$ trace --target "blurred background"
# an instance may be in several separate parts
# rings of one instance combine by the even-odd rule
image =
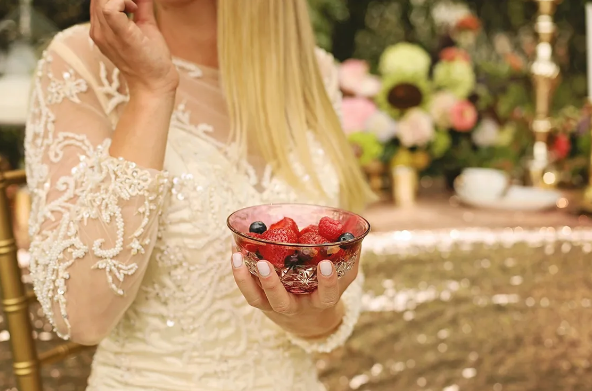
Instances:
[[[592,270],[589,261],[592,250],[590,164],[592,127],[587,55],[590,51],[586,33],[586,0],[308,0],[319,46],[333,53],[338,63],[343,94],[344,130],[372,187],[381,200],[365,213],[375,229],[365,243],[364,269],[367,277],[363,314],[354,336],[342,350],[318,358],[318,367],[329,390],[520,391],[591,390]],[[29,82],[36,60],[54,33],[88,19],[88,0],[0,0],[0,170],[22,168],[24,127]],[[86,353],[45,370],[46,390],[83,390],[92,355]],[[28,199],[26,187],[11,190],[20,261],[26,267]],[[14,389],[7,332],[0,314],[0,391]],[[57,341],[36,307],[31,313],[40,345],[50,346]],[[538,34],[551,25],[551,34]]]

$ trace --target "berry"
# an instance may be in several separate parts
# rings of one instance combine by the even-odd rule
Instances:
[[[354,216],[352,216],[347,219],[343,225],[343,231],[346,232],[353,233],[359,230],[358,225],[358,221],[359,223],[358,217]]]
[[[246,251],[253,252],[253,253],[257,252],[259,248],[259,244],[247,240],[243,240],[242,243],[241,247],[245,249]],[[250,232],[245,234],[247,235],[247,236],[258,239],[262,238],[261,234],[255,233]]]
[[[305,234],[311,232],[318,234],[319,233],[319,229],[317,225],[310,225],[300,231],[299,235],[300,237]]]
[[[300,249],[304,261],[309,264],[315,265],[324,259],[324,255],[320,248],[316,247],[308,247]],[[316,233],[312,232],[308,232],[301,236],[298,243],[307,244],[313,244],[318,245],[323,244],[328,242],[328,240]]]
[[[341,224],[337,221],[331,218],[327,217],[322,217],[319,223],[319,234],[331,242],[335,242],[343,232],[343,228]]]
[[[349,241],[355,239],[355,237],[352,233],[346,232],[342,234],[341,234],[338,239],[338,242],[342,242]]]
[[[250,233],[263,234],[267,229],[266,225],[263,222],[259,221],[255,221],[250,225],[249,230]]]
[[[269,227],[270,231],[272,229],[286,229],[290,230],[296,234],[297,236],[299,232],[299,231],[298,227],[294,220],[288,217],[284,217],[283,219],[273,224]]]
[[[287,246],[281,245],[266,244],[259,247],[259,251],[263,258],[272,264],[277,267],[284,267],[284,260],[295,251]],[[271,228],[261,235],[263,239],[270,241],[282,243],[297,243],[298,239],[296,233],[288,229],[281,228],[277,229],[273,229]]]

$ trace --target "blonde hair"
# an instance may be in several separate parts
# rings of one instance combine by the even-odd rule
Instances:
[[[231,124],[231,136],[246,154],[247,140],[257,139],[262,155],[283,178],[294,187],[303,189],[304,183],[294,170],[289,159],[290,151],[294,152],[313,182],[313,189],[306,188],[324,194],[321,184],[322,178],[317,177],[311,155],[311,150],[305,130],[311,129],[334,165],[340,181],[340,191],[342,207],[360,211],[375,197],[366,182],[343,132],[337,115],[326,91],[315,51],[315,39],[308,13],[307,0],[218,0],[218,44],[221,78],[226,96]]]

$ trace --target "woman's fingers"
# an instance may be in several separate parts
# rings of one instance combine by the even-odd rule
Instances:
[[[139,7],[131,0],[108,0],[108,2],[104,4],[102,11],[105,20],[109,26],[117,36],[118,39],[125,41],[129,32],[130,24],[134,23],[128,19],[126,12],[131,13],[136,11]]]
[[[311,297],[312,303],[318,310],[323,310],[335,307],[340,300],[341,292],[339,281],[334,265],[331,261],[326,260],[319,263],[317,270],[318,288]]]
[[[134,20],[138,23],[145,23],[156,24],[154,9],[154,4],[153,0],[134,0],[137,5],[137,9],[134,15]]]
[[[243,262],[242,253],[238,252],[233,254],[231,259],[233,272],[233,275],[239,289],[250,305],[264,311],[271,311],[272,309],[265,294],[259,286],[256,279],[251,274]]]
[[[294,296],[287,292],[275,270],[269,262],[262,260],[257,263],[257,267],[259,274],[259,279],[263,290],[273,310],[278,313],[283,315],[292,316],[298,314],[298,305]]]

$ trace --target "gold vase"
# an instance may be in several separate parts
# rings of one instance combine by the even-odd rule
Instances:
[[[418,191],[418,174],[416,169],[406,166],[391,166],[392,187],[393,199],[396,205],[400,207],[406,207],[414,205],[416,203]]]

